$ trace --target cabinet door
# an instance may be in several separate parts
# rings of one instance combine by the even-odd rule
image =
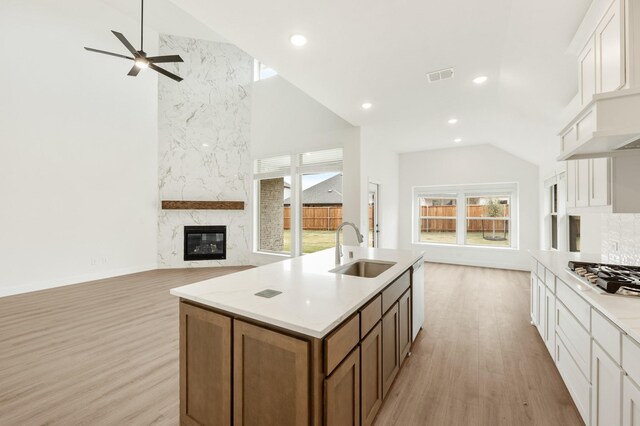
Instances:
[[[309,366],[309,343],[299,339],[234,319],[234,365],[233,369],[234,401],[234,425],[292,426],[310,423]]]
[[[397,303],[382,317],[382,354],[383,376],[383,398],[385,398],[399,370],[400,363],[399,342],[399,311]]]
[[[590,171],[590,183],[589,206],[605,206],[610,204],[610,166],[611,160],[608,158],[589,159]]]
[[[531,274],[531,325],[538,325],[539,300],[539,289],[537,276],[535,274]]]
[[[188,426],[195,425],[231,425],[231,318],[181,302],[180,307],[180,424]]]
[[[621,413],[622,387],[623,371],[606,353],[594,340],[593,342],[592,357],[592,387],[591,420],[593,426],[602,426],[619,425],[621,422]]]
[[[576,207],[577,176],[577,169],[575,160],[570,160],[572,161],[567,161],[567,176],[566,181],[567,189],[566,187],[567,199],[567,207]]]
[[[597,28],[595,33],[596,41],[597,85],[597,92],[608,92],[620,89],[625,84],[625,67],[624,22],[622,2],[619,0],[614,0]]]
[[[581,105],[585,105],[589,103],[596,92],[596,65],[595,42],[594,36],[588,42],[579,56],[579,90]]]
[[[628,376],[625,376],[623,382],[623,426],[640,426],[640,390],[631,380]]]
[[[400,358],[400,364],[403,361],[410,351],[412,338],[411,340],[412,307],[411,290],[409,289],[399,298],[399,336]]]
[[[361,343],[361,402],[362,424],[367,426],[372,425],[376,415],[382,403],[382,327],[380,322],[379,322]]]
[[[545,344],[555,362],[555,329],[556,301],[555,296],[547,287],[545,290],[545,301],[544,305],[545,319],[544,323],[545,337]]]
[[[356,347],[334,371],[325,381],[325,424],[329,426],[360,426],[360,348]],[[265,424],[261,422],[256,424]]]
[[[589,175],[589,167],[590,159],[584,159],[582,160],[577,160],[576,163],[576,207],[587,207],[589,204],[589,186],[590,182]]]
[[[545,311],[546,297],[546,287],[542,281],[538,277],[537,282],[537,289],[538,307],[537,318],[538,320],[536,325],[539,333],[545,343],[546,343],[545,332],[546,324],[546,315]]]

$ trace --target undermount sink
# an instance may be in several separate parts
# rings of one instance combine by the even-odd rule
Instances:
[[[366,278],[375,278],[396,264],[396,262],[375,261],[365,260],[360,260],[338,267],[329,271],[333,273]]]

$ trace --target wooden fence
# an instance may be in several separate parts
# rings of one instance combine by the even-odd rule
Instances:
[[[456,219],[431,219],[431,217],[450,217],[455,218],[456,214],[456,206],[421,206],[421,230],[424,232],[451,232],[456,231]],[[502,232],[509,229],[509,220],[495,219],[485,217],[485,205],[468,205],[468,217],[475,218],[467,221],[467,231],[478,232],[483,230],[490,231]],[[509,206],[505,205],[505,216],[509,216]]]
[[[303,229],[308,230],[336,230],[342,221],[342,206],[313,207],[305,206],[302,210],[302,215]],[[284,206],[284,229],[290,229],[291,223],[291,214],[290,207]]]

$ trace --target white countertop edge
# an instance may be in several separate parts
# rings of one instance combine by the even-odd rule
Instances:
[[[254,320],[297,333],[311,337],[321,339],[325,337],[346,319],[355,313],[381,291],[400,276],[424,256],[424,252],[412,250],[396,250],[414,254],[409,261],[398,262],[391,268],[374,278],[364,278],[352,277],[357,279],[376,280],[381,280],[380,284],[366,296],[353,305],[323,329],[317,329],[306,327],[260,314],[213,301],[181,290],[183,288],[200,283],[195,283],[180,287],[171,289],[170,294],[195,303]],[[340,264],[345,265],[360,260],[386,260],[382,257],[369,258],[356,256],[352,259],[346,259]],[[222,279],[227,275],[211,279],[211,280]],[[338,267],[339,265],[328,265],[332,268]],[[349,246],[344,246],[345,254]]]
[[[555,275],[559,279],[608,319],[637,342],[640,342],[640,298],[619,296],[599,293],[578,279],[569,271],[567,261],[572,260],[586,262],[592,262],[609,263],[602,259],[602,255],[559,252],[542,250],[529,250],[531,255]],[[564,266],[552,264],[546,260],[547,255],[563,260]],[[628,324],[633,320],[637,325]]]

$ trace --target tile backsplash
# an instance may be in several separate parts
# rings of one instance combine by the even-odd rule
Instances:
[[[608,214],[603,217],[601,224],[602,228],[601,253],[607,262],[628,265],[640,265],[640,214]]]

